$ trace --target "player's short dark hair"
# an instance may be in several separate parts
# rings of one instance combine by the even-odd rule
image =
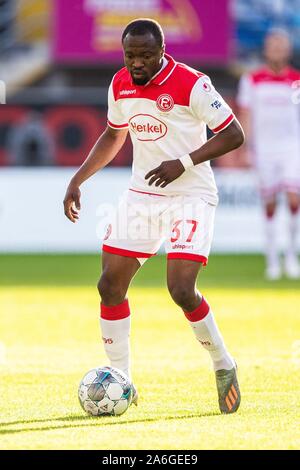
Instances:
[[[148,18],[139,18],[141,19],[134,20],[129,23],[124,30],[122,36],[122,43],[128,33],[133,36],[143,35],[149,33],[153,35],[159,47],[162,47],[164,43],[164,34],[162,28],[158,22],[152,19]]]

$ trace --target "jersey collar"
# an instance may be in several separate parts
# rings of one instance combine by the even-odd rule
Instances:
[[[168,61],[168,62],[167,66],[160,71],[144,86],[148,86],[153,84],[158,85],[159,85],[163,84],[169,77],[173,72],[177,64],[173,58],[173,57],[165,53],[164,56]]]
[[[266,65],[265,69],[268,75],[269,75],[276,78],[281,78],[287,76],[290,72],[290,67],[287,65],[282,69],[278,72],[277,73],[267,65]]]

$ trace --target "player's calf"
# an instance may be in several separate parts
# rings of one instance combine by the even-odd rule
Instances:
[[[189,311],[193,310],[200,304],[201,298],[199,294],[195,289],[194,284],[180,281],[175,283],[168,283],[168,288],[171,296],[175,303],[179,306],[184,310]]]

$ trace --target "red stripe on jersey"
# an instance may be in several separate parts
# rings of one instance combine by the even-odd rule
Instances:
[[[300,72],[292,67],[287,67],[280,72],[276,73],[266,67],[264,67],[250,74],[250,78],[255,85],[263,83],[273,82],[274,83],[291,83],[297,80],[300,80]]]
[[[103,244],[103,248],[102,246],[103,251],[113,254],[114,254],[126,257],[141,258],[149,258],[153,256],[157,253],[151,254],[150,253],[138,252],[129,250],[121,249],[123,248],[112,247],[108,245]]]
[[[217,133],[224,129],[234,120],[235,117],[232,113],[223,123],[216,128],[211,130],[213,131],[211,132]]]
[[[120,125],[115,124],[108,120],[107,121],[108,125],[113,128],[118,129],[126,128],[128,127],[128,123]]]
[[[156,101],[160,95],[165,94],[171,96],[175,104],[185,106],[189,106],[191,92],[195,84],[204,74],[184,64],[178,63],[170,56],[165,53],[165,56],[169,62],[167,66],[151,81],[147,85],[143,86],[133,85],[130,73],[126,68],[121,69],[113,78],[113,91],[115,100],[122,99],[137,99],[141,98]]]
[[[206,266],[208,261],[207,257],[200,255],[188,253],[182,253],[172,252],[167,254],[167,259],[184,259],[193,261],[200,262],[204,265],[202,266]]]
[[[125,299],[123,302],[117,305],[113,306],[105,306],[105,305],[101,303],[100,317],[103,319],[112,321],[119,320],[126,318],[130,316],[130,310],[129,306],[128,299]]]
[[[154,193],[142,191],[131,189],[128,190],[138,193],[144,194],[157,196],[162,197],[166,197],[166,195],[165,195]]]
[[[203,296],[200,304],[194,311],[190,312],[185,312],[184,310],[184,313],[187,319],[191,322],[196,322],[202,320],[206,317],[209,312],[210,308],[204,297]]]
[[[164,55],[167,60],[168,60],[168,64],[166,66],[161,72],[156,75],[154,79],[149,82],[146,86],[148,86],[154,84],[161,85],[173,72],[177,64],[173,58],[173,57],[165,53]]]

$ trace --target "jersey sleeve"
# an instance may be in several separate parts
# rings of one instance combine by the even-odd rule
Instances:
[[[251,107],[252,99],[252,82],[250,77],[247,73],[241,77],[239,83],[237,97],[237,103],[240,108],[249,108]]]
[[[207,125],[215,134],[227,128],[235,118],[231,108],[216,90],[207,76],[202,76],[197,81],[192,90],[190,98],[190,105],[193,113],[199,120],[204,121]]]
[[[114,129],[124,129],[128,128],[128,124],[120,108],[120,100],[118,101],[115,100],[113,89],[113,79],[109,87],[108,94],[108,112],[107,121],[108,125]]]

